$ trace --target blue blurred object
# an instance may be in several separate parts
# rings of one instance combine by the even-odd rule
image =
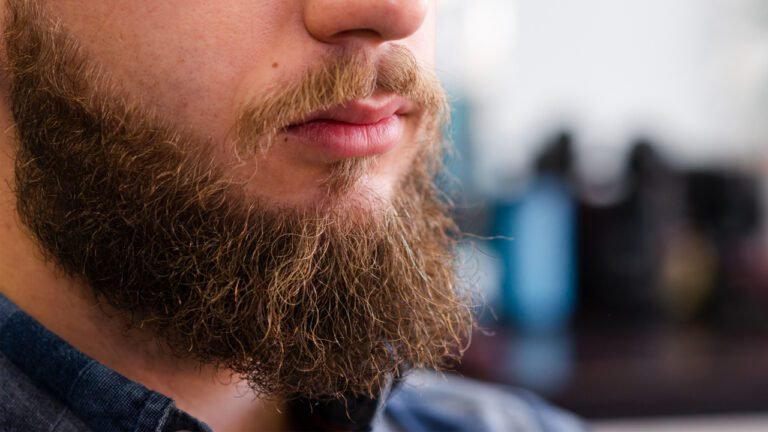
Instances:
[[[499,205],[496,211],[495,235],[512,238],[496,240],[500,255],[505,264],[502,279],[501,297],[501,312],[503,317],[519,326],[522,331],[551,332],[566,328],[573,313],[576,298],[575,237],[575,209],[571,196],[561,181],[551,176],[545,176],[537,179],[517,202]]]
[[[571,138],[567,133],[559,134],[542,156],[538,164],[539,172],[525,191],[516,201],[509,203],[499,203],[495,212],[495,225],[493,234],[502,238],[495,240],[504,265],[501,284],[500,311],[502,318],[518,326],[520,330],[528,332],[555,332],[566,329],[575,309],[576,295],[576,206],[567,182],[571,161]]]

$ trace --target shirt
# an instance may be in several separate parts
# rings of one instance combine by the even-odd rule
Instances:
[[[52,333],[0,294],[0,432],[212,432],[207,425],[177,408],[171,399],[130,380],[85,355]],[[363,415],[355,425],[355,430],[379,432],[465,431],[480,432],[512,431],[531,432],[567,432],[584,430],[584,425],[572,416],[550,406],[530,394],[480,383],[464,378],[425,371],[414,371],[383,400],[360,404]],[[340,430],[336,420],[343,423],[349,416],[333,404],[308,403],[295,407],[289,416],[301,416],[300,430]]]

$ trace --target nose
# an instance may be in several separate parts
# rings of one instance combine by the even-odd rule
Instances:
[[[363,39],[376,43],[380,43],[407,38],[419,30],[424,22],[429,9],[429,0],[306,0],[304,12],[305,25],[309,33],[316,39],[325,43],[338,44],[343,44],[349,41]]]

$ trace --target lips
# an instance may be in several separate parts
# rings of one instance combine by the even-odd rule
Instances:
[[[320,152],[333,159],[339,159],[374,156],[386,153],[394,149],[402,140],[405,126],[404,117],[412,110],[409,102],[403,98],[391,96],[373,97],[354,101],[325,111],[314,113],[304,120],[285,129],[286,134],[311,150]]]

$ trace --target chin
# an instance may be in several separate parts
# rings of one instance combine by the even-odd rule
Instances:
[[[294,176],[292,184],[265,184],[255,177],[246,187],[247,196],[268,201],[280,207],[311,210],[313,209],[326,210],[358,208],[363,209],[385,208],[390,207],[403,180],[395,170],[380,170],[383,166],[373,159],[350,159],[335,162],[320,174],[316,172],[299,180],[298,175]]]

